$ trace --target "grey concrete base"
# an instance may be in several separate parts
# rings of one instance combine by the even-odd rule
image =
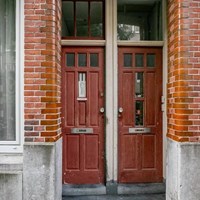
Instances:
[[[22,173],[20,174],[0,174],[0,199],[3,200],[22,200]]]
[[[24,163],[23,184],[23,200],[61,200],[62,192],[62,138],[55,143],[49,144],[51,143],[45,144],[24,144]]]
[[[22,181],[23,163],[23,158],[22,154],[0,154],[0,200],[22,200]]]
[[[168,139],[168,143],[167,162],[167,169],[166,192],[166,199],[169,200],[199,200],[200,198],[200,147],[200,143],[179,143]]]
[[[106,188],[105,186],[100,184],[96,185],[95,184],[93,185],[73,185],[67,184],[69,185],[63,185],[63,189],[62,194],[64,196],[79,196],[84,195],[82,196],[89,195],[102,195],[106,194]]]
[[[164,194],[165,192],[165,184],[163,183],[149,183],[147,184],[119,184],[118,187],[118,194],[125,194],[129,195],[130,194]]]
[[[107,186],[101,185],[63,185],[63,196],[73,196],[100,195],[126,195],[146,194],[164,194],[165,192],[165,185],[164,183],[160,183],[140,184],[118,184],[115,182],[109,182],[105,185]]]

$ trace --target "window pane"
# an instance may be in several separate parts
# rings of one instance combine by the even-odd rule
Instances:
[[[85,67],[87,64],[87,54],[80,53],[79,55],[78,53],[78,66],[83,67]]]
[[[136,101],[135,108],[136,106],[135,119],[135,125],[138,126],[143,126],[144,124],[143,120],[144,122],[143,115],[143,101]]]
[[[135,1],[130,1],[118,0],[118,9],[117,13],[118,23],[117,21],[118,27],[118,39],[121,40],[132,40],[136,41],[145,40],[162,40],[162,2],[161,0],[157,0]]]
[[[15,64],[16,60],[15,56],[15,37],[16,33],[15,26],[15,20],[16,16],[15,9],[16,9],[15,0],[7,0],[5,1],[0,1],[0,141],[15,141],[16,138],[15,133]]]
[[[62,36],[74,36],[74,3],[71,1],[68,2],[64,1],[62,3]]]
[[[90,56],[90,66],[93,67],[98,67],[99,66],[99,62],[98,55],[97,53],[91,53]]]
[[[90,12],[91,18],[91,23],[90,21],[91,25],[90,24],[91,31],[91,36],[95,37],[99,37],[103,36],[103,9],[102,2],[91,2],[91,8]]]
[[[155,67],[155,54],[147,54],[147,67]]]
[[[67,62],[66,63],[68,67],[71,67],[75,66],[75,57],[74,53],[68,53],[66,57],[67,61],[66,59]]]
[[[138,97],[143,97],[143,73],[141,72],[139,72],[135,74],[135,96]]]
[[[125,55],[124,53],[124,67],[132,67],[132,54],[130,54],[126,53]]]
[[[76,19],[77,31],[76,35],[79,36],[88,36],[88,2],[76,2]]]
[[[143,62],[144,58],[144,54],[135,54],[135,66],[138,67],[143,67],[144,65],[144,60]]]

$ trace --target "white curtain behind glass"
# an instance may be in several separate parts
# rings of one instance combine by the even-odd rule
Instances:
[[[15,41],[15,31],[15,11],[16,9],[15,0],[0,0],[0,141],[15,141],[16,137],[15,136],[15,67]]]

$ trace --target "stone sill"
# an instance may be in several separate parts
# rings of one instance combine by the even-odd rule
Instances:
[[[0,174],[21,174],[23,170],[23,155],[21,154],[0,154]]]

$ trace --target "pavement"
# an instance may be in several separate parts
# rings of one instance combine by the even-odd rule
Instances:
[[[142,195],[143,194],[139,195],[106,195],[90,196],[65,196],[61,199],[64,200],[165,200],[165,194],[148,194]]]

